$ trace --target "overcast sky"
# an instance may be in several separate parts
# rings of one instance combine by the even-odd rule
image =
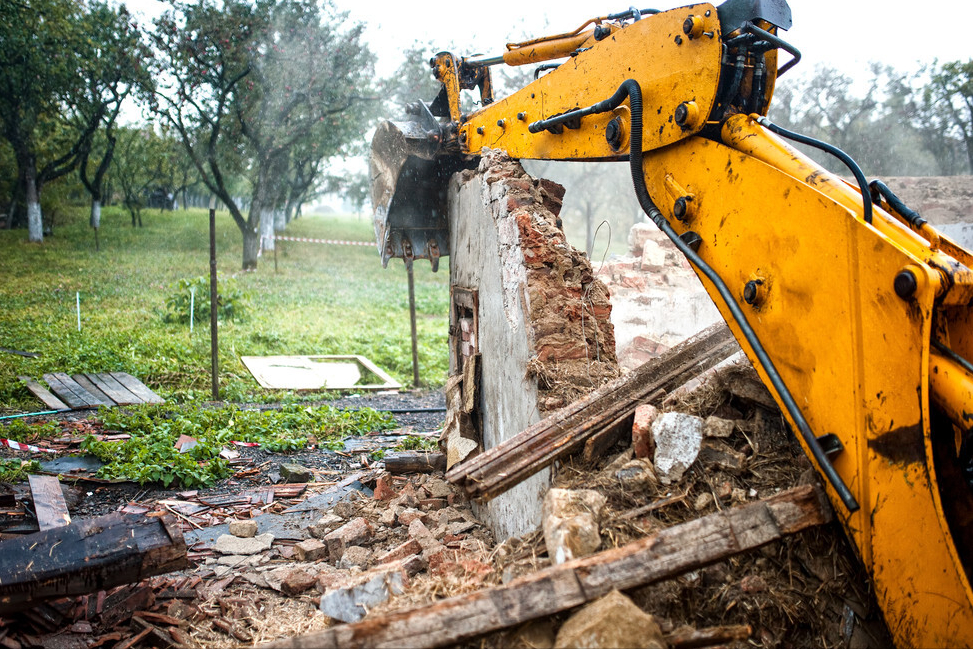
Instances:
[[[802,52],[801,68],[809,70],[819,63],[834,67],[853,77],[857,70],[866,70],[869,61],[879,61],[905,71],[915,69],[919,62],[966,60],[973,57],[973,45],[966,32],[973,21],[973,2],[968,0],[790,0],[794,26],[782,36]],[[591,17],[622,11],[628,6],[624,0],[564,0],[532,2],[521,0],[487,0],[481,3],[469,0],[454,4],[416,0],[333,0],[336,6],[350,13],[350,19],[367,23],[366,37],[379,58],[379,75],[388,75],[398,67],[402,49],[417,41],[454,46],[458,55],[501,53],[508,37],[537,36],[573,30]],[[166,4],[157,0],[128,0],[127,5],[133,10],[153,17],[163,10]],[[664,1],[637,6],[667,9],[687,5],[683,2]]]

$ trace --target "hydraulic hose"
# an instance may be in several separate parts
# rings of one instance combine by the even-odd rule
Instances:
[[[714,269],[699,256],[674,230],[651,199],[646,186],[643,167],[642,98],[640,85],[633,79],[625,80],[610,98],[586,108],[558,117],[568,119],[581,114],[585,115],[609,111],[619,106],[625,98],[629,98],[631,115],[629,163],[636,197],[643,210],[693,265],[697,267],[716,288],[768,377],[823,473],[849,512],[856,512],[860,508],[854,496],[838,474],[824,452],[797,404],[739,305],[726,284]],[[540,127],[535,131],[532,124],[531,133],[547,127]]]
[[[921,228],[927,221],[916,212],[910,208],[881,180],[875,179],[869,185],[871,192],[872,201],[878,201],[883,197],[888,203],[890,208],[903,217],[913,227],[917,229]]]
[[[850,170],[858,183],[862,197],[864,222],[872,224],[872,201],[869,186],[859,165],[846,153],[833,145],[816,139],[790,131],[771,122],[768,118],[761,116],[755,120],[760,124],[776,134],[791,140],[817,148],[833,155],[843,162]]]

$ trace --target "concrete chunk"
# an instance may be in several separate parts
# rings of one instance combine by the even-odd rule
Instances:
[[[652,433],[656,448],[654,462],[656,473],[663,484],[669,484],[679,480],[697,458],[702,440],[703,420],[696,416],[675,412],[668,412],[659,416],[652,424]]]
[[[258,526],[255,520],[234,520],[229,523],[228,528],[230,535],[240,538],[252,538],[256,536]]]
[[[319,607],[322,612],[330,617],[347,623],[356,622],[362,619],[369,610],[386,601],[393,594],[399,594],[404,591],[405,579],[400,571],[377,574],[367,582],[351,587],[338,589],[323,596]]]
[[[628,598],[617,591],[613,591],[600,599],[585,606],[572,616],[561,626],[554,643],[554,649],[603,649],[614,648],[649,649],[667,649],[667,644],[658,624],[652,616],[644,612]]]
[[[572,559],[588,555],[597,551],[601,543],[599,523],[602,511],[606,503],[606,498],[598,492],[591,490],[571,490],[551,488],[544,499],[542,510],[544,536],[549,556],[554,564],[559,564]]]
[[[250,538],[241,538],[227,534],[218,537],[214,546],[214,550],[222,554],[233,555],[252,555],[269,549],[275,537],[272,533],[266,533]]]

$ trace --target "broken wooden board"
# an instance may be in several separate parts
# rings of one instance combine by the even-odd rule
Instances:
[[[46,599],[87,594],[116,586],[138,582],[144,578],[188,567],[186,542],[172,517],[150,517],[115,512],[104,516],[78,521],[57,528],[3,541],[3,560],[0,564],[0,617],[29,608]]]
[[[59,399],[45,387],[32,378],[25,376],[18,376],[18,379],[25,384],[29,391],[42,401],[45,405],[53,410],[71,410],[69,406]]]
[[[644,403],[659,405],[667,394],[739,351],[739,346],[726,324],[720,322],[689,338],[657,358],[650,360],[634,371],[601,387],[500,444],[451,468],[446,475],[447,480],[461,487],[470,497],[488,499],[495,497],[562,457],[579,451],[589,439],[621,424],[633,414],[637,406]]]
[[[61,527],[70,524],[71,520],[58,478],[53,476],[39,475],[28,475],[28,480],[40,532]]]
[[[402,386],[366,357],[355,355],[295,355],[293,356],[242,356],[241,361],[261,386],[268,389],[313,390],[327,389],[332,390],[377,390],[398,389]],[[363,378],[369,378],[369,374],[378,379],[378,382],[363,382]]]
[[[444,471],[446,467],[446,458],[444,454],[435,452],[402,451],[389,453],[384,456],[385,469],[392,475],[401,475],[411,473],[431,473],[437,471]]]
[[[266,649],[287,649],[385,647],[438,647],[457,644],[474,637],[568,610],[598,598],[613,590],[625,590],[652,584],[762,546],[808,528],[824,524],[831,520],[831,512],[821,488],[805,485],[754,503],[726,510],[668,528],[629,544],[554,566],[514,581],[509,584],[439,601],[429,605],[329,628],[324,631],[261,645]]]
[[[94,408],[101,406],[131,405],[145,403],[159,404],[165,401],[136,378],[124,372],[75,374],[70,376],[65,373],[57,372],[43,375],[43,379],[49,385],[49,390],[32,378],[24,376],[18,377],[32,393],[52,409],[63,410]]]

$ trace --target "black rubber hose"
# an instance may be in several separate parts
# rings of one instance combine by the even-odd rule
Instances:
[[[723,280],[674,230],[651,199],[647,189],[644,176],[642,142],[642,101],[640,85],[634,79],[627,79],[607,102],[618,101],[610,110],[619,104],[627,95],[630,99],[631,125],[629,162],[635,193],[641,207],[649,217],[667,236],[682,253],[713,283],[777,392],[819,466],[845,506],[851,513],[860,509],[857,501],[836,471],[824,452],[776,368],[736,300]]]
[[[928,222],[916,212],[908,207],[882,180],[875,179],[868,184],[871,191],[871,196],[873,201],[879,201],[881,197],[886,200],[892,210],[899,214],[910,223],[913,227],[917,229]]]
[[[803,135],[790,131],[771,122],[768,118],[761,116],[756,121],[776,134],[789,139],[817,148],[833,155],[843,162],[850,170],[858,183],[862,197],[864,222],[872,224],[872,202],[869,186],[859,165],[845,152],[831,144]]]

